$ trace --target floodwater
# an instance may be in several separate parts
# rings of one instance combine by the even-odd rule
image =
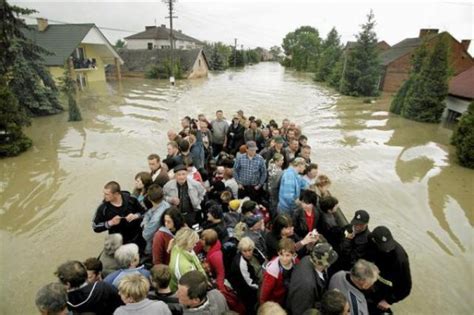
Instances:
[[[102,187],[108,181],[117,179],[125,189],[131,189],[135,173],[148,169],[146,158],[149,153],[165,154],[166,130],[179,127],[180,117],[204,113],[210,118],[217,109],[222,109],[228,118],[238,109],[266,120],[273,118],[280,122],[285,116],[301,125],[313,149],[313,159],[333,181],[332,193],[336,196],[349,220],[357,209],[366,209],[371,215],[370,227],[387,224],[409,255],[414,286],[411,295],[392,309],[399,314],[471,314],[474,308],[473,245],[474,171],[459,166],[455,163],[454,149],[449,143],[452,130],[442,125],[412,122],[388,113],[388,95],[373,104],[340,97],[312,82],[310,76],[289,71],[274,63],[263,63],[240,70],[213,74],[206,79],[179,82],[172,88],[166,82],[138,79],[126,79],[120,85],[115,82],[90,85],[79,99],[84,121],[67,123],[67,113],[35,119],[27,132],[34,142],[32,149],[18,157],[1,160],[0,197],[0,230],[1,250],[0,273],[0,314],[35,314],[34,295],[39,287],[54,280],[53,272],[58,265],[68,259],[83,259],[99,254],[104,234],[95,234],[91,228],[91,219],[102,197]]]

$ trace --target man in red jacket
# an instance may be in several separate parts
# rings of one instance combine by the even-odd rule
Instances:
[[[260,294],[260,305],[268,301],[272,301],[278,303],[283,307],[285,306],[287,289],[289,284],[292,270],[295,262],[296,250],[294,241],[288,238],[283,238],[279,243],[278,256],[269,262],[266,266],[263,278]]]

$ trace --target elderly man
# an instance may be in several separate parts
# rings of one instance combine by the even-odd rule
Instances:
[[[369,239],[368,238],[370,231],[368,228],[368,225],[370,217],[368,212],[364,210],[357,210],[354,215],[354,217],[351,221],[352,231],[351,233],[347,232],[344,239],[341,244],[341,256],[342,264],[341,266],[344,270],[348,270],[354,265],[356,261],[364,257],[366,258]]]
[[[355,263],[350,272],[340,271],[333,275],[330,280],[329,289],[336,289],[342,292],[346,297],[350,305],[351,314],[369,315],[367,302],[365,296],[361,291],[365,291],[372,287],[377,280],[379,271],[376,265],[365,260],[361,259]]]
[[[253,201],[260,202],[262,189],[267,177],[267,169],[263,157],[256,153],[257,151],[257,146],[255,141],[247,141],[247,153],[238,156],[234,165],[234,177],[239,186],[239,198],[241,199],[247,196]]]
[[[299,174],[303,173],[306,167],[306,161],[302,158],[295,158],[291,163],[289,168],[283,172],[280,183],[279,198],[278,209],[279,213],[287,213],[293,215],[294,210],[296,207],[295,202],[299,197],[301,190],[306,189],[310,184]]]
[[[317,243],[314,247],[310,255],[303,258],[294,268],[288,290],[287,307],[291,312],[291,314],[302,314],[307,310],[313,308],[320,309],[320,305],[323,294],[327,291],[328,284],[327,269],[337,260],[338,256],[329,243]]]
[[[163,191],[165,196],[165,200],[170,204],[178,207],[185,218],[187,224],[190,228],[195,224],[202,221],[201,210],[201,203],[206,192],[205,188],[198,182],[188,177],[187,169],[184,165],[180,165],[174,168],[175,178],[171,180],[164,186]]]
[[[120,186],[117,182],[111,181],[105,185],[103,191],[104,199],[100,206],[97,209],[92,224],[93,230],[97,233],[107,231],[111,234],[116,233],[120,233],[123,237],[123,243],[135,242],[136,243],[144,248],[145,243],[141,235],[141,229],[140,224],[142,220],[143,210],[136,198],[132,198],[129,192],[125,191],[121,191]]]
[[[223,149],[226,145],[227,139],[227,133],[229,128],[229,124],[224,118],[222,110],[216,110],[216,119],[211,121],[212,131],[212,143],[213,153],[216,157]]]

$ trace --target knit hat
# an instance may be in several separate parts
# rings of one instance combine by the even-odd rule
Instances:
[[[237,211],[240,206],[240,200],[236,199],[229,201],[229,207],[233,210]]]

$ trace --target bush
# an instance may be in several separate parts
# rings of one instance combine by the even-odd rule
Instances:
[[[460,164],[466,167],[474,169],[474,102],[471,102],[469,106],[468,110],[461,119],[457,128],[454,132],[451,140],[452,144],[456,146],[456,151],[458,159]]]
[[[149,79],[168,79],[171,75],[171,62],[168,58],[167,60],[165,60],[161,63],[156,65],[150,66],[145,72],[145,77]],[[175,79],[182,79],[183,75],[183,71],[181,65],[179,61],[177,61],[174,65],[174,75]]]

